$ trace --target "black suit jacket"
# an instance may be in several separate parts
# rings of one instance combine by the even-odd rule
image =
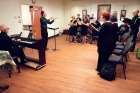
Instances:
[[[118,29],[119,31],[118,23],[112,23],[113,29],[113,39],[115,44],[118,39]]]
[[[139,16],[135,16],[132,18],[132,22],[131,26],[132,30],[132,34],[137,34],[139,30],[140,22],[140,17]]]
[[[114,37],[113,26],[111,22],[104,22],[106,23],[102,23],[104,24],[102,25],[99,33],[99,37],[97,45],[98,47],[98,52],[102,52],[111,53],[115,45],[114,44],[115,39],[114,41],[115,38]]]
[[[42,17],[40,18],[41,28],[41,32],[42,38],[44,38],[48,37],[47,26],[47,24],[51,24],[55,21],[53,20],[51,21],[45,18],[46,17]]]

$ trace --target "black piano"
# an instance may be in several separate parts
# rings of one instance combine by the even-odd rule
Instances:
[[[39,59],[31,58],[26,56],[26,59],[24,60],[28,61],[24,64],[27,66],[36,69],[34,70],[38,70],[42,68],[46,65],[46,61],[45,54],[46,45],[42,44],[45,42],[42,38],[41,40],[37,40],[29,38],[20,37],[20,35],[12,35],[11,37],[13,42],[20,47],[24,48],[28,47],[27,48],[35,49],[38,50],[39,54],[38,52],[39,56]]]

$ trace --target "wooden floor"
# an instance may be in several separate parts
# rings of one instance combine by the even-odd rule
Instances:
[[[117,77],[115,81],[111,81],[111,82],[101,79],[97,74],[96,70],[97,60],[98,56],[96,51],[97,51],[96,45],[94,43],[93,45],[87,44],[81,45],[83,44],[77,44],[69,43],[69,42],[65,40],[65,36],[62,36],[57,38],[57,45],[58,51],[54,52],[52,50],[48,50],[46,53],[47,61],[47,66],[39,71],[35,71],[32,69],[25,67],[22,68],[22,73],[15,73],[13,74],[11,79],[8,78],[7,74],[3,73],[0,73],[0,83],[5,83],[10,85],[10,88],[6,91],[3,93],[140,93],[140,61],[136,60],[134,53],[130,53],[129,57],[129,61],[127,67],[127,80],[124,80],[123,75],[119,69],[117,72]],[[54,43],[52,38],[49,42],[49,48],[53,50]],[[33,56],[36,56],[36,51],[27,51],[27,54],[29,54]],[[121,67],[117,67],[120,68],[121,70]]]

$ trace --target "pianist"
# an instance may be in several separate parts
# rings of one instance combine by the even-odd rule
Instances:
[[[41,35],[45,45],[46,47],[48,43],[48,37],[47,24],[52,24],[54,22],[54,18],[46,19],[46,15],[47,16],[45,12],[43,11],[41,11],[41,16],[40,20],[41,26]]]
[[[14,44],[11,39],[7,34],[7,33],[9,30],[9,28],[5,25],[0,25],[0,50],[10,51],[9,52],[13,58],[13,56],[15,56],[19,57],[21,61],[21,63],[24,63],[25,56],[24,53],[21,48],[18,47],[18,45]]]

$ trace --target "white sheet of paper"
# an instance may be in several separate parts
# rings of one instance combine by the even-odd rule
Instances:
[[[24,30],[23,29],[21,36],[21,37],[26,38],[28,38],[30,31]]]

